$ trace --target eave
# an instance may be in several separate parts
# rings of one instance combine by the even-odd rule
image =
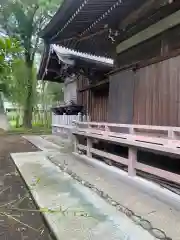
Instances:
[[[88,76],[92,76],[92,74],[102,75],[107,73],[113,69],[113,60],[107,58],[91,55],[84,53],[78,52],[70,49],[64,48],[54,45],[49,45],[51,46],[47,49],[50,51],[45,50],[40,67],[39,73],[38,75],[39,79],[57,82],[64,82],[65,78],[70,74],[78,74],[82,73]]]
[[[77,1],[66,0],[62,5],[51,21],[41,33],[41,37],[50,44],[54,43],[81,51],[91,53],[97,55],[103,55],[107,57],[114,57],[115,55],[116,44],[124,40],[129,37],[140,31],[176,10],[180,7],[180,1],[176,0],[118,0],[102,0],[98,3],[97,0],[75,0]],[[117,32],[117,36],[112,35]]]

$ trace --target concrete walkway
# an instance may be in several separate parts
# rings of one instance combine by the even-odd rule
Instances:
[[[86,181],[91,185],[93,192],[96,188],[103,192],[104,192],[116,202],[117,202],[133,211],[135,214],[150,222],[157,236],[161,239],[167,239],[180,240],[180,212],[174,208],[169,206],[154,198],[149,194],[144,193],[138,189],[127,184],[122,181],[116,175],[104,170],[103,168],[97,167],[91,162],[86,162],[76,158],[71,154],[71,149],[68,144],[63,142],[63,140],[54,136],[48,137],[26,137],[30,142],[35,143],[43,150],[48,140],[53,142],[52,149],[51,149],[49,141],[49,150],[45,152],[40,153],[49,158],[56,166],[56,171],[63,166],[64,170],[73,173],[72,176],[77,175],[77,179],[82,178],[84,183]],[[55,143],[58,143],[60,146],[59,151],[53,151]],[[26,161],[27,157],[24,156],[21,158],[25,160],[18,160],[19,156],[15,161],[17,165],[19,161]],[[26,167],[27,171],[25,175],[25,178],[30,170],[30,166]],[[123,224],[124,219],[127,217],[123,214],[123,218],[120,223]],[[142,237],[145,231],[141,228],[142,232]],[[34,162],[35,157],[30,157]],[[106,207],[101,210],[106,212]],[[37,156],[35,161],[39,161]],[[44,156],[43,159],[48,160]],[[52,174],[55,170],[52,170],[51,173]],[[133,238],[128,239],[135,239],[133,234]],[[148,239],[147,237],[143,239]],[[91,197],[88,198],[91,200]],[[40,160],[43,162],[44,160]],[[21,168],[20,166],[17,167]]]
[[[151,240],[156,239],[149,234],[149,233],[133,223],[130,219],[123,214],[117,211],[116,208],[108,204],[101,198],[91,190],[83,186],[71,178],[68,174],[64,173],[45,156],[47,153],[41,152],[36,153],[12,154],[12,157],[15,163],[31,191],[32,195],[39,206],[51,228],[56,236],[58,240],[65,240],[69,239],[76,240],[98,240],[101,238],[104,240]]]

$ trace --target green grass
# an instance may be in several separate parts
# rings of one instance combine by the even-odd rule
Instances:
[[[12,128],[14,128],[16,125],[16,121],[14,120],[10,120],[9,123]]]
[[[49,128],[50,129],[43,127],[32,127],[32,129],[28,129],[21,127],[19,128],[13,128],[8,131],[7,134],[21,134],[19,135],[28,134],[26,135],[30,134],[31,136],[31,134],[36,135],[51,134],[52,130]]]
[[[43,124],[42,121],[38,121],[38,122],[32,124],[32,129],[27,129],[23,127],[20,127],[16,128],[16,120],[17,113],[15,112],[11,112],[7,114],[10,126],[10,130],[6,133],[9,134],[40,134],[38,135],[47,134],[51,134],[52,130],[51,129],[51,125],[50,123],[48,127]],[[20,124],[22,125],[22,120]]]

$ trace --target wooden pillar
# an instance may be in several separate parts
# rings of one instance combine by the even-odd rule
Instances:
[[[91,158],[92,158],[91,147],[92,149],[92,139],[91,138],[87,138],[87,156]]]
[[[77,153],[78,153],[78,146],[79,142],[78,137],[77,135],[73,135],[74,137],[73,136],[74,140],[73,138],[74,142],[74,152]]]
[[[132,177],[135,176],[136,176],[136,171],[137,155],[137,149],[132,147],[129,147],[128,158],[128,175]]]

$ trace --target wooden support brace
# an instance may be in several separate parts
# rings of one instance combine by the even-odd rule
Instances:
[[[136,172],[137,156],[137,149],[132,147],[129,147],[128,158],[128,175],[132,177],[135,176],[136,176]]]
[[[87,155],[88,157],[92,157],[91,149],[92,147],[92,139],[91,138],[87,138]]]

